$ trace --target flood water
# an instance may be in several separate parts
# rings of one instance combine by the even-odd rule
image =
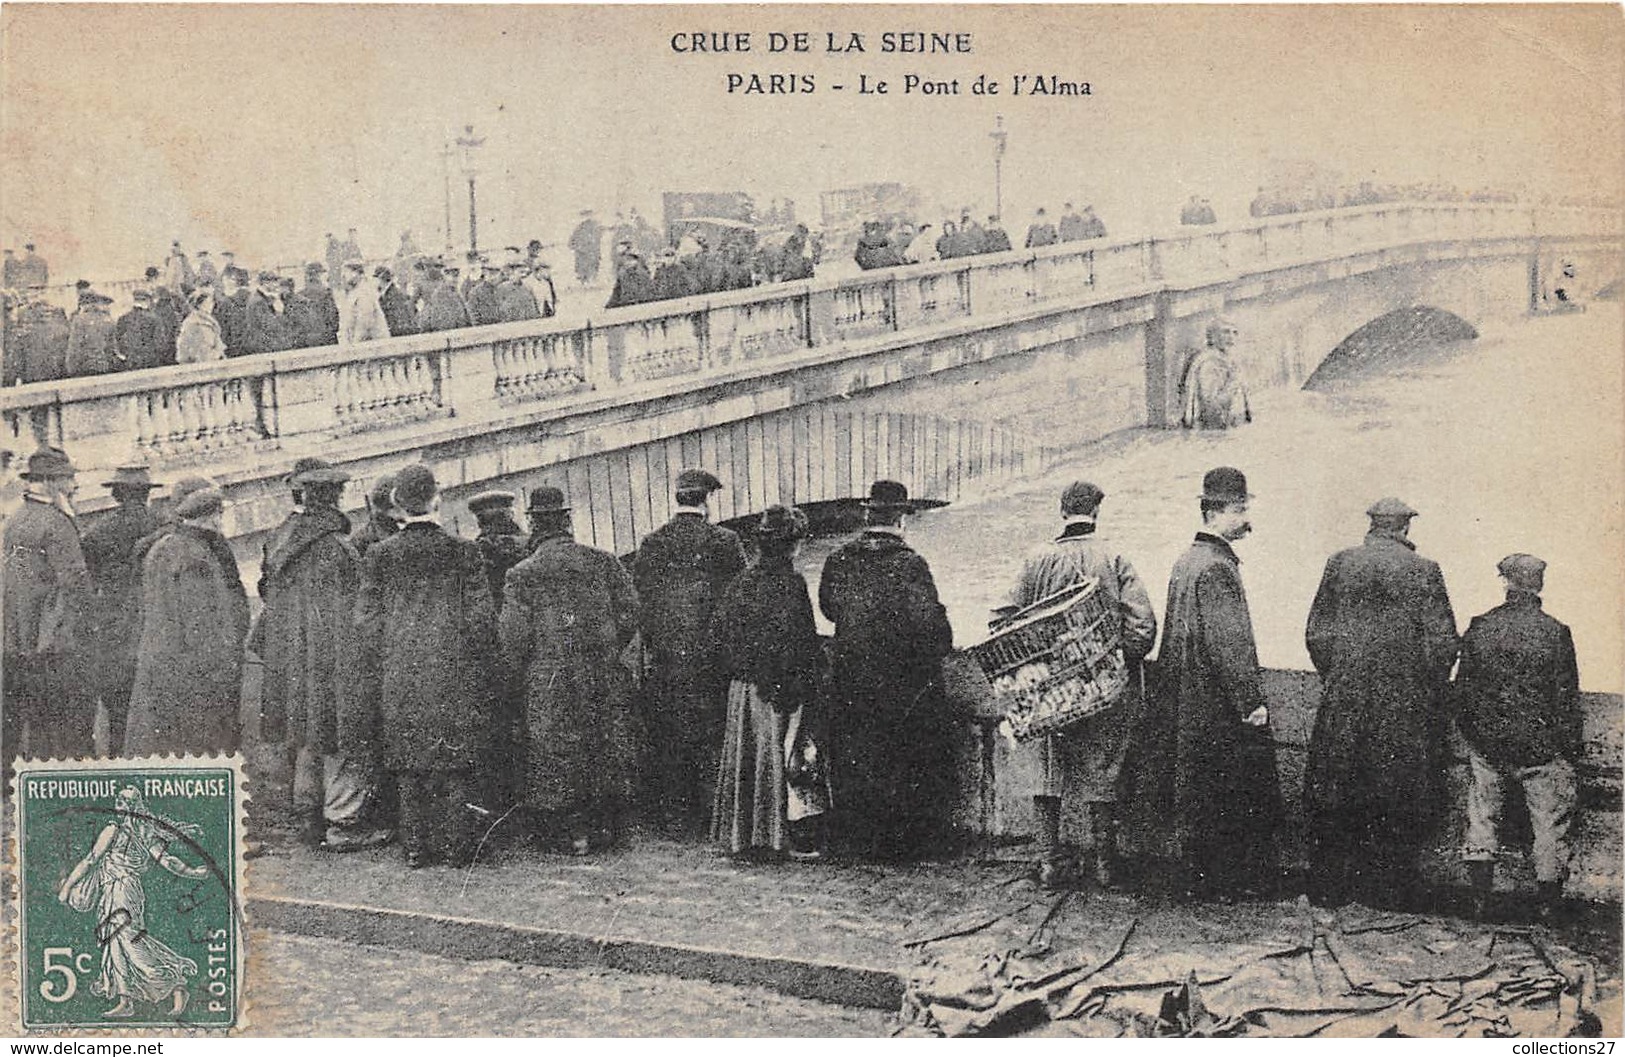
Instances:
[[[1200,524],[1197,502],[1202,474],[1216,465],[1244,469],[1251,485],[1253,534],[1237,545],[1264,666],[1309,668],[1302,633],[1327,556],[1363,538],[1366,506],[1379,497],[1396,494],[1421,512],[1410,534],[1420,553],[1440,562],[1459,626],[1503,600],[1495,562],[1519,550],[1547,559],[1546,610],[1573,628],[1584,690],[1619,692],[1625,682],[1622,559],[1625,555],[1625,445],[1622,441],[1622,322],[1619,304],[1595,303],[1586,314],[1531,319],[1466,341],[1425,351],[1402,366],[1338,381],[1319,391],[1277,389],[1253,392],[1254,423],[1221,435],[1137,429],[1072,449],[1051,471],[997,496],[921,515],[909,527],[909,540],[929,560],[961,647],[984,638],[986,614],[1013,585],[1025,554],[1059,532],[1059,492],[1072,478],[1088,478],[1105,489],[1101,531],[1137,565],[1161,618],[1170,568]],[[830,545],[821,542],[802,558],[811,584]]]

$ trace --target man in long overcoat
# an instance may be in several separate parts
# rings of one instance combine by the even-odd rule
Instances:
[[[37,291],[18,309],[15,342],[18,379],[24,383],[56,380],[66,377],[67,351],[71,341],[71,328],[67,315],[62,309],[43,300],[42,291]]]
[[[131,309],[119,317],[115,324],[116,343],[125,369],[135,370],[161,366],[165,361],[165,339],[164,326],[153,309],[153,294],[147,290],[135,290]]]
[[[400,837],[407,865],[414,868],[439,860],[458,867],[470,862],[478,841],[477,818],[468,805],[481,803],[477,769],[490,749],[493,690],[499,677],[495,615],[485,572],[476,545],[448,534],[435,520],[439,507],[436,481],[428,467],[413,463],[394,475],[394,502],[406,518],[400,532],[371,548],[365,558],[358,611],[369,712],[374,713],[382,765],[397,783]]]
[[[447,279],[444,271],[439,265],[431,263],[425,270],[424,275],[426,284],[417,316],[417,327],[420,332],[427,333],[456,329],[473,325],[468,309],[457,289],[455,283]]]
[[[513,515],[516,498],[513,493],[497,490],[479,493],[468,500],[468,508],[479,524],[479,534],[475,541],[487,575],[495,610],[500,613],[504,600],[504,587],[508,571],[529,555],[529,542]],[[522,798],[524,761],[524,728],[520,695],[511,691],[511,687],[502,687],[497,695],[493,710],[492,764],[482,782],[496,809],[504,811]]]
[[[339,309],[333,292],[323,280],[324,270],[320,263],[313,262],[306,265],[305,271],[306,281],[300,292],[300,310],[295,322],[300,347],[324,347],[337,344],[340,322]]]
[[[1087,805],[1095,881],[1105,888],[1113,882],[1122,769],[1130,738],[1139,721],[1142,695],[1141,664],[1155,643],[1157,625],[1150,597],[1133,564],[1097,532],[1097,516],[1105,493],[1093,482],[1081,481],[1068,485],[1061,497],[1061,512],[1066,523],[1060,536],[1026,561],[1009,602],[1019,610],[1087,580],[1094,581],[1114,621],[1130,675],[1128,688],[1112,707],[1039,741],[1041,781],[1034,798],[1037,816],[1041,882],[1051,885],[1065,881],[1059,833],[1063,795]]]
[[[223,498],[218,489],[206,487],[185,493],[173,510],[178,524],[152,541],[141,563],[139,645],[123,753],[128,756],[162,753],[232,753],[239,747],[239,713],[244,640],[248,629],[248,605],[235,556],[219,529]]]
[[[29,732],[29,754],[34,758],[73,758],[92,754],[95,702],[87,682],[86,622],[91,601],[88,575],[70,503],[76,487],[76,469],[60,449],[43,448],[31,455],[21,476],[27,484],[23,502],[4,523],[4,575],[0,582],[3,606],[4,660],[4,754],[0,764],[8,780],[25,721]]]
[[[709,627],[727,585],[745,566],[744,548],[736,532],[708,523],[708,497],[723,486],[708,470],[686,469],[675,480],[676,515],[642,541],[633,564],[633,577],[642,609],[643,644],[649,655],[649,678],[645,700],[651,752],[649,806],[668,833],[697,837],[706,831],[726,713],[726,685],[716,667]]]
[[[388,328],[389,336],[409,335],[417,332],[417,312],[413,300],[403,288],[401,282],[389,267],[378,266],[372,274],[379,287],[378,300]]]
[[[1169,821],[1180,865],[1180,881],[1188,898],[1228,900],[1252,894],[1267,894],[1278,879],[1277,839],[1282,817],[1280,787],[1249,609],[1232,543],[1249,534],[1247,481],[1241,471],[1223,466],[1205,474],[1201,502],[1203,525],[1189,550],[1178,559],[1171,573],[1154,691],[1148,695],[1137,743],[1135,805],[1150,818]]]
[[[1309,655],[1322,681],[1322,696],[1310,743],[1305,795],[1311,835],[1311,898],[1333,906],[1352,899],[1404,907],[1413,905],[1420,893],[1420,852],[1441,795],[1447,682],[1459,648],[1456,624],[1439,565],[1416,554],[1407,532],[1416,512],[1398,499],[1384,498],[1367,509],[1371,527],[1362,545],[1338,552],[1329,559],[1311,609],[1306,634]]]
[[[65,359],[65,377],[79,377],[111,373],[125,369],[126,365],[119,351],[115,327],[107,307],[112,301],[111,297],[86,289],[79,295],[79,308],[69,320],[69,334]]]
[[[337,507],[348,475],[318,458],[301,459],[289,481],[295,492],[295,510],[265,544],[259,588],[264,604],[253,645],[263,661],[261,736],[268,743],[283,742],[294,759],[293,807],[305,842],[338,851],[381,843],[389,835],[370,826],[375,782],[374,761],[366,755],[341,752],[341,728],[366,721],[358,699],[360,687],[359,654],[354,615],[360,584],[359,558],[348,540],[349,522]]]
[[[589,211],[582,211],[582,219],[571,233],[568,244],[575,258],[575,270],[579,284],[588,285],[595,281],[602,262],[602,227]]]
[[[283,300],[280,276],[273,272],[259,273],[259,286],[249,296],[245,307],[241,351],[247,354],[258,354],[280,352],[296,347],[296,335]]]
[[[819,608],[835,627],[828,720],[835,803],[844,840],[858,852],[884,858],[913,858],[936,851],[946,834],[956,792],[952,723],[940,676],[941,659],[952,650],[952,632],[928,565],[903,539],[903,519],[914,508],[903,485],[893,481],[876,481],[865,504],[866,528],[827,558],[819,586]]]
[[[118,756],[124,743],[125,726],[136,671],[140,624],[141,569],[136,546],[158,528],[158,520],[148,504],[149,493],[157,487],[144,466],[119,467],[111,480],[105,482],[118,506],[95,521],[83,535],[83,549],[95,601],[90,617],[95,688],[108,715],[109,755]]]
[[[499,624],[506,670],[523,691],[527,762],[524,801],[543,836],[566,838],[575,854],[587,855],[596,840],[613,840],[617,819],[629,795],[633,763],[629,729],[630,674],[620,660],[637,628],[637,598],[630,577],[617,557],[574,541],[561,490],[547,485],[532,492],[528,509],[534,543],[531,555],[508,572]]]
[[[400,527],[399,513],[394,506],[393,493],[395,483],[392,475],[383,475],[372,485],[367,498],[367,521],[353,531],[350,541],[362,559],[371,547],[396,534]]]

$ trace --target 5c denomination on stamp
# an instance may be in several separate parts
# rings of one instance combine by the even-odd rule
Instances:
[[[241,886],[245,795],[240,757],[17,762],[14,797],[22,1028],[29,1030],[97,1027],[227,1029],[242,1025],[243,922]]]

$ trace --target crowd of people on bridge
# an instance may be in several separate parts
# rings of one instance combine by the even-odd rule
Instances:
[[[147,502],[160,485],[143,466],[123,467],[105,482],[118,506],[81,534],[75,515],[76,470],[66,452],[44,447],[25,461],[26,494],[4,521],[5,741],[35,756],[91,756],[97,704],[107,711],[110,751],[127,755],[236,751],[245,660],[260,662],[258,739],[287,753],[293,772],[290,840],[341,852],[399,841],[406,865],[469,864],[480,850],[520,839],[579,856],[616,843],[631,818],[680,840],[710,839],[732,856],[928,858],[949,850],[960,776],[954,757],[968,714],[943,674],[955,641],[928,562],[907,543],[905,525],[915,506],[903,484],[876,480],[863,504],[864,527],[825,559],[815,601],[794,561],[810,527],[802,510],[776,504],[756,518],[748,543],[707,516],[721,480],[701,468],[675,475],[675,516],[644,538],[629,562],[576,541],[564,492],[534,488],[517,523],[518,495],[494,490],[469,499],[480,536],[465,540],[443,528],[441,487],[430,467],[413,463],[370,489],[366,522],[356,526],[339,508],[349,474],[318,457],[300,458],[287,477],[289,516],[263,543],[256,618],[221,524],[223,490],[202,477],[176,481],[161,516]],[[1390,496],[1370,505],[1364,543],[1331,555],[1309,611],[1305,642],[1321,683],[1303,793],[1311,841],[1308,892],[1320,904],[1422,905],[1421,854],[1441,811],[1448,725],[1465,737],[1471,772],[1464,862],[1480,897],[1491,890],[1505,788],[1521,785],[1533,832],[1532,858],[1543,904],[1556,905],[1567,868],[1582,723],[1572,634],[1540,608],[1545,562],[1518,552],[1497,564],[1507,599],[1459,632],[1441,572],[1408,538],[1417,510]],[[1178,895],[1224,901],[1279,892],[1282,807],[1272,699],[1265,691],[1235,545],[1251,533],[1249,484],[1241,470],[1220,466],[1203,476],[1198,533],[1171,573],[1160,629],[1147,586],[1101,519],[1104,490],[1081,480],[1062,491],[1060,533],[1027,558],[992,628],[1084,582],[1101,592],[1131,679],[1116,704],[1042,738],[1034,801],[1040,881],[1052,887],[1123,883],[1123,836],[1146,858],[1173,851],[1168,867],[1142,876],[1176,879]],[[1086,866],[1061,843],[1063,800],[1084,807],[1090,839]],[[834,625],[833,638],[820,638],[813,605]]]
[[[822,249],[805,224],[798,224],[781,241],[762,240],[753,228],[720,226],[713,234],[695,227],[684,233],[675,246],[663,244],[653,250],[628,235],[617,239],[614,249],[615,282],[606,307],[611,308],[754,287],[761,284],[813,279]]]
[[[989,214],[985,224],[976,220],[968,206],[961,210],[959,220],[944,219],[939,229],[928,223],[916,224],[909,220],[866,220],[854,251],[854,260],[863,271],[1008,251],[1014,246],[997,215]],[[1069,201],[1058,222],[1051,220],[1045,207],[1037,208],[1022,245],[1029,250],[1069,242],[1106,238],[1106,227],[1089,204],[1079,211]]]
[[[360,258],[353,231],[344,243],[328,235],[330,266],[314,261],[303,266],[303,285],[273,269],[250,270],[225,251],[218,266],[205,250],[193,262],[176,241],[162,266],[151,266],[130,294],[130,307],[115,318],[110,311],[115,299],[82,280],[76,284],[76,309],[70,314],[48,297],[46,266],[26,258],[7,270],[7,286],[0,294],[3,323],[3,385],[14,385],[366,341],[389,337],[551,317],[557,312],[558,296],[539,240],[492,255],[469,253],[464,265],[418,252],[405,232],[396,258],[372,265]]]

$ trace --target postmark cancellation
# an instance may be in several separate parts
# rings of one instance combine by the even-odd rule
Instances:
[[[245,786],[241,756],[18,761],[13,789],[12,852],[18,1027],[26,1031],[100,1028],[226,1031],[243,1027]]]

